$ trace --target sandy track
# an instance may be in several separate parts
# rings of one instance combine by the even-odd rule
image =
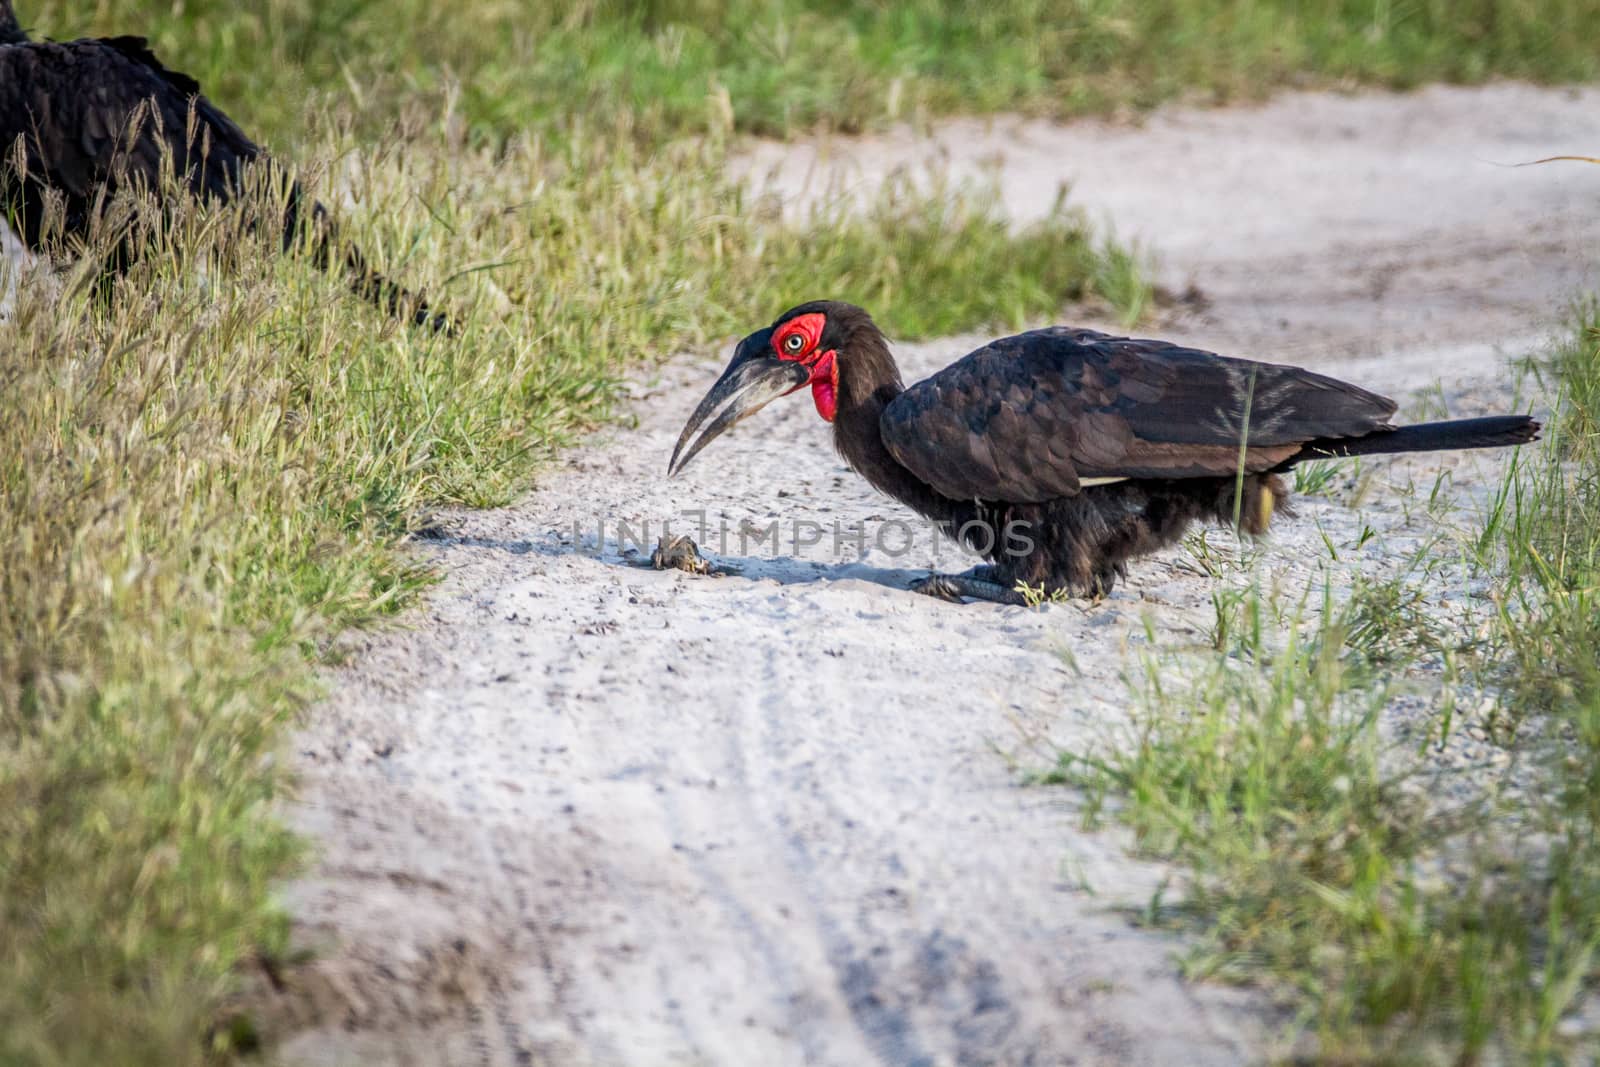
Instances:
[[[1248,995],[1178,980],[1172,939],[1130,928],[1109,906],[1146,897],[1164,872],[1126,859],[1117,834],[1084,834],[1063,791],[1019,788],[1010,755],[1037,767],[1043,744],[1085,745],[1123,713],[1125,671],[1151,617],[1163,639],[1187,640],[1209,620],[1209,584],[1174,552],[1136,567],[1130,584],[1104,603],[1042,610],[940,604],[899,591],[922,567],[965,565],[919,531],[906,554],[899,506],[873,495],[837,461],[808,402],[779,404],[711,448],[676,482],[661,477],[676,431],[726,356],[685,359],[639,390],[640,427],[596,443],[515,509],[457,516],[447,539],[422,546],[450,577],[402,631],[367,640],[298,736],[293,759],[304,786],[290,817],[321,845],[322,861],[287,893],[302,940],[322,954],[257,999],[289,1062],[448,1064],[988,1064],[1237,1063],[1269,1047],[1275,1019]],[[1501,356],[1521,354],[1553,325],[1562,300],[1588,283],[1600,232],[1600,186],[1584,168],[1507,170],[1485,164],[1600,146],[1600,95],[1505,86],[1402,96],[1290,96],[1260,110],[1161,113],[1143,127],[958,122],[940,126],[935,144],[901,136],[823,146],[758,146],[753,169],[787,160],[781,184],[803,196],[810,171],[871,177],[936,152],[959,172],[1000,153],[1006,203],[1022,219],[1043,209],[1069,178],[1078,201],[1160,255],[1168,284],[1199,283],[1211,304],[1163,324],[1163,334],[1245,355],[1300,362],[1400,393],[1440,380],[1455,414],[1509,404]],[[1391,494],[1379,492],[1361,513],[1315,500],[1274,541],[1265,565],[1303,581],[1324,533],[1347,547],[1365,523],[1383,535],[1352,566],[1381,570],[1430,531]],[[692,529],[700,507],[714,530],[701,541],[743,573],[703,580],[635,568],[617,543],[617,522]],[[739,545],[741,523],[842,522],[845,544]],[[909,377],[926,373],[973,347],[972,336],[899,349]],[[1492,461],[1452,458],[1389,468],[1392,483],[1451,463],[1462,487],[1493,473]],[[1442,606],[1465,593],[1432,589]]]

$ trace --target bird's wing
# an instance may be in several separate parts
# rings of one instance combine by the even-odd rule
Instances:
[[[1294,455],[1307,440],[1358,436],[1387,428],[1394,402],[1343,382],[1297,368],[1227,358],[1158,341],[1114,337],[1089,330],[1055,327],[994,341],[902,393],[883,412],[879,429],[891,455],[947,498],[1034,502],[1075,494],[1095,480],[1130,478],[1164,479],[1229,476],[1237,473],[1243,445],[1246,471],[1266,471]]]
[[[262,155],[261,149],[231,119],[202,94],[200,84],[189,75],[169,69],[152,53],[145,38],[124,36],[98,42],[117,52],[146,77],[157,77],[167,88],[157,98],[162,114],[161,128],[169,149],[175,153],[187,148],[188,174],[194,191],[223,199],[237,192],[239,166]]]
[[[243,132],[204,97],[191,77],[167,69],[154,57],[143,38],[115,38],[0,46],[0,162],[14,172],[19,149],[27,181],[57,189],[70,200],[87,204],[103,186],[133,179],[152,186],[160,180],[165,157],[195,193],[226,199],[236,190],[240,166],[261,153]]]

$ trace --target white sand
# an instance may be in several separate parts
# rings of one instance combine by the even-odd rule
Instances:
[[[1132,928],[1111,906],[1146,899],[1166,872],[1127,859],[1121,834],[1083,832],[1066,790],[1018,787],[1018,771],[1043,766],[1051,743],[1083,748],[1120,720],[1147,617],[1163,642],[1193,641],[1211,619],[1211,584],[1176,551],[1134,566],[1132,582],[1105,603],[1033,610],[938,603],[901,591],[921,567],[967,565],[920,534],[913,555],[836,551],[831,534],[797,552],[696,538],[744,572],[718,579],[637,569],[620,555],[614,526],[706,513],[712,522],[838,521],[875,532],[908,515],[843,468],[805,396],[778,404],[708,448],[677,481],[662,477],[677,430],[728,354],[684,358],[639,390],[640,426],[594,441],[515,509],[457,516],[448,539],[420,546],[449,577],[399,632],[366,639],[293,745],[302,792],[289,817],[320,845],[322,861],[287,893],[302,942],[321,953],[256,1000],[290,1063],[653,1065],[1231,1064],[1262,1056],[1282,1022],[1246,993],[1179,980],[1177,939]],[[1440,380],[1454,415],[1505,409],[1512,402],[1503,357],[1522,355],[1557,325],[1564,299],[1590,285],[1600,240],[1600,175],[1582,166],[1505,169],[1490,164],[1600,147],[1600,93],[1504,86],[1398,95],[1292,95],[1250,110],[1162,112],[1142,126],[959,121],[939,125],[935,144],[907,136],[753,149],[752,171],[781,167],[783,188],[804,195],[811,170],[869,179],[937,152],[959,173],[999,156],[1005,201],[1019,219],[1038,215],[1069,180],[1077,202],[1160,256],[1164,281],[1203,288],[1209,309],[1169,316],[1161,335],[1239,355],[1312,365],[1398,396]],[[1313,499],[1277,535],[1262,565],[1302,586],[1315,572],[1324,530],[1354,566],[1381,573],[1431,531],[1388,487],[1450,466],[1465,497],[1496,474],[1494,458],[1427,457],[1385,467],[1362,512]],[[942,367],[982,337],[899,347],[908,378]],[[573,549],[572,524],[589,540],[603,519],[609,541],[598,554]],[[1440,587],[1429,599],[1455,604],[1465,591]],[[1364,523],[1380,536],[1355,550]]]

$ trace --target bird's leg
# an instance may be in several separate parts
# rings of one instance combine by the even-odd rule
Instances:
[[[991,565],[979,565],[957,575],[933,574],[913,582],[909,587],[911,591],[957,604],[966,598],[1010,605],[1026,605],[1026,599],[1015,588],[1004,583],[998,569]]]

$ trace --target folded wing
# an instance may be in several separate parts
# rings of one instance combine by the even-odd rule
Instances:
[[[1171,479],[1232,476],[1241,468],[1252,473],[1267,470],[1294,456],[1307,441],[1358,437],[1388,429],[1394,402],[1343,382],[1297,368],[1232,359],[1159,341],[1114,337],[1090,330],[1053,327],[995,341],[905,391],[884,410],[879,428],[891,455],[947,498],[1032,502],[1073,495],[1098,479]]]

